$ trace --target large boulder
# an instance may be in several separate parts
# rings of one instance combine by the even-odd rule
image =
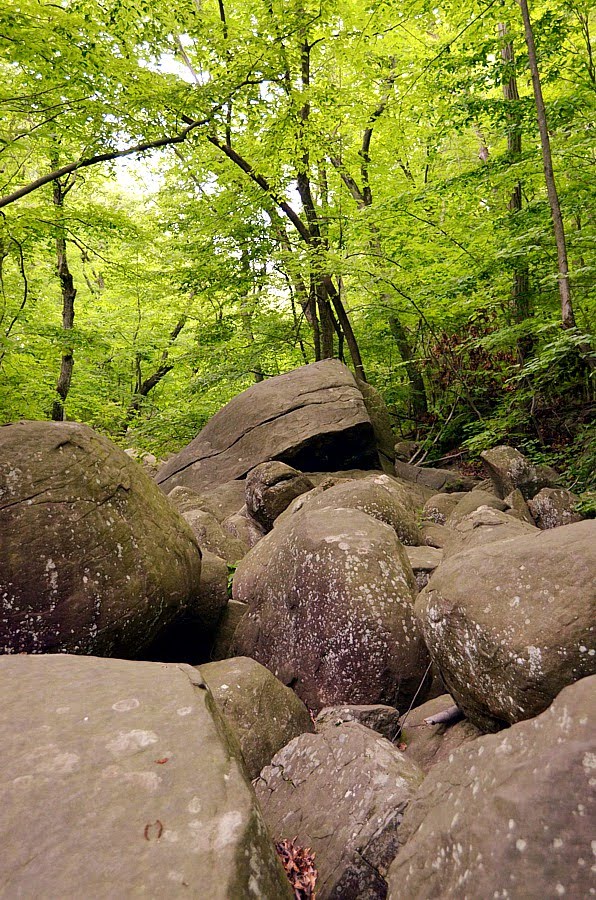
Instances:
[[[289,505],[297,497],[313,489],[315,485],[307,476],[293,468],[279,461],[271,461],[260,464],[248,473],[245,485],[245,493],[247,512],[261,527],[265,531],[270,531],[276,519]]]
[[[593,786],[596,744],[593,716],[596,678],[589,678],[565,689],[546,712],[536,718],[515,725],[502,734],[482,737],[456,751],[450,760],[433,768],[407,810],[399,832],[401,848],[389,872],[390,900],[412,900],[420,898],[554,898],[558,897],[585,898],[594,895],[593,852],[594,793]]]
[[[395,458],[395,437],[389,412],[384,400],[378,390],[368,383],[357,378],[357,383],[363,397],[374,431],[382,467],[385,471],[392,472]]]
[[[352,900],[385,898],[387,890],[385,875],[398,847],[398,829],[409,801],[416,793],[423,779],[422,771],[386,740],[373,731],[357,723],[349,723],[311,735],[306,734],[295,739],[277,754],[254,784],[265,820],[275,840],[297,836],[298,845],[311,847],[315,853],[318,872],[317,893],[318,900]]]
[[[477,479],[462,474],[455,469],[444,469],[413,465],[396,460],[395,465],[395,474],[401,479],[425,486],[437,492],[458,492],[472,490],[477,483]]]
[[[417,707],[400,718],[400,744],[405,747],[405,755],[417,764],[426,773],[436,764],[449,760],[451,754],[461,746],[479,738],[483,733],[463,716],[452,721],[432,723],[433,718],[454,707],[453,700],[449,694],[441,694]]]
[[[529,510],[537,526],[544,530],[581,521],[583,517],[576,510],[576,505],[579,501],[579,497],[568,490],[553,488],[544,488],[528,501]]]
[[[491,543],[539,533],[535,526],[500,510],[486,506],[477,509],[455,523],[453,528],[445,525],[445,531],[450,535],[444,547],[445,558],[458,554],[465,550]]]
[[[217,661],[229,658],[233,656],[233,640],[236,629],[241,619],[244,615],[248,608],[247,604],[231,599],[228,603],[224,610],[216,630],[213,643],[210,649],[209,658],[212,661]]]
[[[400,730],[399,717],[399,711],[392,707],[381,704],[372,704],[370,705],[358,705],[327,707],[320,711],[315,720],[316,731],[320,732],[327,728],[336,728],[349,722],[356,722],[380,734],[390,741],[394,741]]]
[[[257,659],[294,690],[312,710],[331,705],[385,703],[405,709],[422,682],[429,660],[413,613],[414,579],[405,551],[392,528],[357,509],[330,509],[295,514],[283,525],[277,526],[240,562],[233,581],[233,598],[248,603],[248,610],[237,627],[234,640],[235,653]]]
[[[431,578],[426,588],[418,596],[416,607],[428,648],[450,693],[469,719],[485,732],[540,714],[565,686],[596,671],[596,652],[593,638],[596,589],[596,521],[587,521],[555,529],[479,546],[444,561]]]
[[[223,521],[222,528],[231,535],[239,540],[250,549],[263,537],[266,532],[258,523],[258,522],[249,515],[245,504],[240,512],[231,516]]]
[[[0,533],[3,537],[0,564],[0,653],[73,652],[123,657],[140,654],[160,629],[186,609],[197,608],[201,561],[200,551],[189,527],[138,465],[112,443],[83,424],[61,422],[21,422],[0,428]]]
[[[250,778],[255,778],[279,750],[300,734],[315,731],[308,710],[292,690],[281,683],[271,672],[254,660],[242,656],[201,665],[200,672],[210,689],[223,717],[238,738]]]
[[[4,748],[2,802],[0,806],[0,867],[3,893],[8,897],[146,897],[271,898],[290,898],[284,873],[279,864],[244,769],[237,742],[228,730],[200,674],[190,667],[75,656],[6,656],[0,660],[0,717]]]
[[[461,499],[466,496],[468,492],[454,492],[450,493],[439,493],[432,496],[424,505],[422,516],[423,521],[435,523],[441,525],[445,525],[448,517],[455,508]]]
[[[296,466],[300,470],[335,470],[357,465],[367,468],[378,468],[379,464],[373,428],[361,393],[350,370],[337,360],[324,360],[256,384],[234,398],[214,416],[191,443],[162,467],[157,476],[157,481],[167,493],[178,484],[201,490],[243,476],[261,462],[277,459]]]
[[[422,539],[416,520],[412,498],[397,482],[388,475],[379,473],[365,478],[354,480],[343,480],[336,484],[325,489],[321,486],[299,497],[280,518],[279,522],[287,522],[290,516],[298,513],[309,516],[314,510],[331,509],[360,510],[392,527],[403,544],[410,545],[420,545]]]
[[[533,465],[519,450],[507,445],[502,445],[480,453],[488,474],[492,480],[495,491],[500,498],[504,498],[518,488],[526,500],[534,496],[542,487],[557,487],[559,476],[552,468],[542,465]]]
[[[213,515],[201,509],[194,509],[182,513],[183,517],[191,528],[198,544],[202,550],[208,551],[224,560],[230,565],[235,565],[249,550],[248,545],[225,529]]]
[[[476,489],[469,492],[459,499],[456,505],[451,511],[447,517],[445,524],[449,527],[455,528],[464,518],[478,509],[483,508],[496,509],[502,511],[507,509],[505,502],[494,495],[485,491]]]

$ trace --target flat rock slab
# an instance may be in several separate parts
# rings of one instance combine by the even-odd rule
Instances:
[[[399,831],[400,850],[389,872],[390,900],[477,900],[481,898],[509,898],[519,900],[566,897],[578,900],[594,896],[594,768],[596,764],[594,718],[595,677],[582,680],[562,691],[549,709],[536,718],[515,725],[501,734],[482,737],[454,752],[450,760],[434,767],[408,808]]]
[[[2,802],[0,806],[0,894],[5,897],[90,898],[156,897],[255,898],[287,898],[290,894],[245,773],[236,742],[226,728],[200,675],[190,667],[62,655],[0,658],[1,720],[4,752]]]
[[[234,398],[214,416],[191,443],[161,468],[156,479],[166,493],[179,484],[201,491],[244,476],[259,463],[274,459],[289,463],[302,470],[339,469],[360,465],[378,469],[379,463],[373,427],[361,393],[350,370],[336,359],[311,364],[254,385]]]
[[[275,840],[297,836],[299,846],[312,846],[319,875],[317,886],[317,900],[372,900],[386,897],[387,885],[384,877],[397,849],[397,830],[409,801],[416,793],[423,779],[422,771],[390,743],[375,732],[353,721],[317,734],[298,737],[277,754],[255,783],[256,792],[266,821]]]
[[[464,718],[447,724],[426,724],[424,720],[439,714],[453,706],[453,700],[449,694],[442,694],[412,710],[401,718],[400,723],[402,728],[400,740],[406,747],[405,754],[427,772],[435,765],[449,759],[450,755],[462,745],[478,738],[482,733],[470,722]]]
[[[364,726],[377,732],[392,742],[399,734],[399,711],[392,707],[381,704],[372,704],[370,705],[358,705],[327,707],[318,714],[315,721],[316,731],[320,732],[327,728],[335,728],[349,722],[357,722]]]

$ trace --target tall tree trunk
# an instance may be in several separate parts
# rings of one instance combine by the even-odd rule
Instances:
[[[564,328],[574,328],[576,324],[572,302],[565,233],[553,168],[549,133],[536,52],[533,30],[527,0],[519,0],[521,9],[537,114],[541,143],[544,173],[550,207],[558,259],[558,278],[562,323]]]
[[[404,327],[397,315],[390,315],[388,320],[391,333],[395,341],[402,359],[406,373],[410,383],[413,418],[417,420],[426,415],[428,411],[427,398],[423,377],[418,367],[418,363],[412,352],[409,339]]]
[[[64,199],[70,187],[63,184],[60,179],[55,179],[53,190],[53,202],[56,209],[57,218],[55,243],[56,249],[56,270],[60,281],[62,297],[62,326],[65,344],[74,324],[76,291],[72,275],[69,268],[67,254],[67,245],[64,225],[62,219],[63,215]],[[51,416],[54,421],[63,421],[65,414],[64,407],[70,389],[74,365],[74,350],[71,345],[63,348],[60,372],[56,385],[57,398],[53,401]],[[58,166],[58,160],[52,160],[52,166],[55,170]]]
[[[167,347],[163,350],[159,364],[153,373],[143,379],[138,353],[136,359],[136,382],[134,394],[128,408],[125,420],[124,431],[133,417],[140,409],[143,400],[173,368],[173,364],[169,363],[169,353],[187,321],[187,315],[183,314],[170,333]]]
[[[503,42],[501,49],[501,55],[505,68],[502,83],[503,95],[506,102],[513,104],[520,101],[515,70],[515,59],[513,43],[507,39],[509,30],[506,23],[499,23],[498,33]],[[522,260],[516,264],[513,277],[512,293],[514,316],[516,322],[520,323],[529,317],[531,311],[530,300],[530,286],[528,264]],[[522,150],[522,136],[520,116],[514,107],[507,115],[507,142],[509,159],[513,164],[520,161]],[[512,191],[508,206],[512,216],[521,211],[523,194],[521,181],[518,179]],[[520,365],[532,350],[533,341],[530,335],[518,341],[517,348]]]

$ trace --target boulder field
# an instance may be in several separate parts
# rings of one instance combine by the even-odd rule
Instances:
[[[222,409],[191,443],[153,472],[85,425],[24,421],[0,428],[0,720],[5,750],[0,826],[0,896],[313,899],[313,872],[318,900],[393,900],[583,897],[593,894],[590,791],[594,786],[596,523],[579,514],[576,499],[550,467],[536,466],[514,447],[495,447],[483,454],[487,479],[418,463],[420,445],[402,440],[394,449],[389,415],[377,392],[329,359],[254,385]]]

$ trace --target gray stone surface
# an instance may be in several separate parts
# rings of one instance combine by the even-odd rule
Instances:
[[[4,749],[2,802],[0,806],[0,893],[7,898],[43,898],[204,897],[213,900],[244,897],[277,899],[291,896],[247,778],[237,743],[225,725],[207,688],[198,673],[190,667],[65,655],[0,657],[0,715]]]
[[[357,723],[349,723],[336,728],[329,728],[317,735],[302,735],[291,742],[274,757],[272,764],[264,769],[255,786],[264,817],[274,839],[297,836],[298,845],[312,847],[319,874],[317,885],[317,900],[371,900],[385,897],[387,889],[385,875],[397,849],[397,831],[408,803],[421,784],[423,775],[419,768],[377,733]]]
[[[165,464],[157,475],[157,481],[167,493],[178,484],[201,490],[243,476],[258,464],[271,459],[280,459],[302,470],[341,469],[356,465],[373,468],[379,465],[373,428],[360,391],[350,370],[339,361],[330,359],[308,365],[254,385],[235,397],[215,415],[190,444]]]
[[[419,765],[426,774],[435,764],[449,760],[451,754],[461,746],[481,736],[482,732],[465,718],[451,723],[430,725],[425,724],[424,720],[446,710],[455,704],[450,694],[442,694],[409,711],[407,715],[402,716],[400,722],[402,729],[399,740],[400,744],[405,744],[405,755]]]
[[[567,490],[554,488],[542,488],[528,503],[528,507],[536,525],[542,529],[549,529],[582,521],[583,517],[580,513],[576,512],[575,507],[579,500],[578,496]]]
[[[456,527],[466,516],[480,508],[488,508],[503,511],[507,508],[505,502],[492,494],[481,490],[472,490],[463,497],[461,497],[454,508],[447,517],[445,524],[449,527]]]
[[[432,522],[441,525],[445,525],[448,517],[455,508],[462,497],[466,496],[467,492],[454,492],[450,493],[439,493],[430,498],[424,505],[422,519],[426,522]]]
[[[233,656],[233,652],[232,648],[234,635],[237,626],[248,608],[246,603],[230,600],[224,610],[217,627],[213,644],[209,655],[210,661],[216,661],[229,658]]]
[[[391,741],[395,739],[399,731],[399,711],[392,707],[380,704],[372,705],[350,705],[327,707],[320,711],[315,720],[316,731],[320,732],[327,728],[335,728],[349,722],[357,722],[381,735]]]
[[[477,479],[464,475],[453,469],[444,469],[413,465],[396,460],[395,465],[395,473],[399,478],[426,486],[438,492],[442,491],[448,492],[472,490],[477,483]]]
[[[289,505],[296,498],[313,489],[315,485],[307,476],[282,462],[276,461],[271,461],[260,464],[248,473],[245,484],[245,493],[247,512],[255,520],[265,532],[270,531],[276,519]]]
[[[519,489],[515,489],[504,498],[508,513],[514,516],[525,522],[534,525],[534,520],[531,514],[527,503]]]
[[[481,507],[466,516],[449,529],[450,539],[444,545],[445,558],[458,554],[462,551],[494,542],[526,536],[539,533],[537,528],[503,511],[487,507]]]
[[[280,749],[300,734],[315,730],[308,710],[292,690],[283,685],[272,673],[254,660],[244,657],[234,658],[201,665],[200,672],[207,683],[224,718],[238,738],[249,775],[253,780]]]
[[[520,490],[525,499],[531,498],[543,487],[556,487],[559,476],[552,468],[545,466],[537,466],[533,464],[518,450],[508,445],[502,445],[480,453],[488,474],[492,480],[497,496],[504,498],[516,489]]]
[[[429,661],[413,612],[414,578],[405,551],[392,528],[357,509],[325,509],[298,513],[267,535],[239,564],[233,583],[234,598],[250,604],[235,633],[235,654],[255,657],[295,691],[313,711],[329,705],[383,703],[406,708],[419,686]]]
[[[211,514],[220,522],[239,512],[244,504],[244,480],[232,480],[219,485],[211,490],[206,489],[199,492],[187,487],[176,486],[168,493],[168,497],[182,513],[196,509],[201,509]]]
[[[213,515],[201,509],[194,509],[182,512],[183,517],[190,527],[200,547],[223,559],[230,565],[234,565],[245,556],[249,549],[248,545],[225,529]]]
[[[0,530],[2,549],[0,556],[0,653],[65,651],[130,657],[139,654],[160,630],[184,610],[197,605],[201,564],[199,548],[188,526],[139,465],[108,440],[82,424],[62,422],[23,422],[0,427]]]
[[[596,521],[591,520],[555,529],[479,546],[444,561],[419,596],[415,606],[429,650],[451,695],[470,720],[485,732],[540,714],[565,685],[596,672],[596,651],[594,643],[594,613],[596,606]]]
[[[477,900],[481,898],[504,898],[531,900],[565,897],[581,900],[594,895],[594,770],[596,755],[594,708],[596,678],[589,678],[565,689],[546,712],[496,735],[482,737],[454,752],[452,758],[433,768],[409,806],[399,832],[401,848],[389,872],[390,900]]]

